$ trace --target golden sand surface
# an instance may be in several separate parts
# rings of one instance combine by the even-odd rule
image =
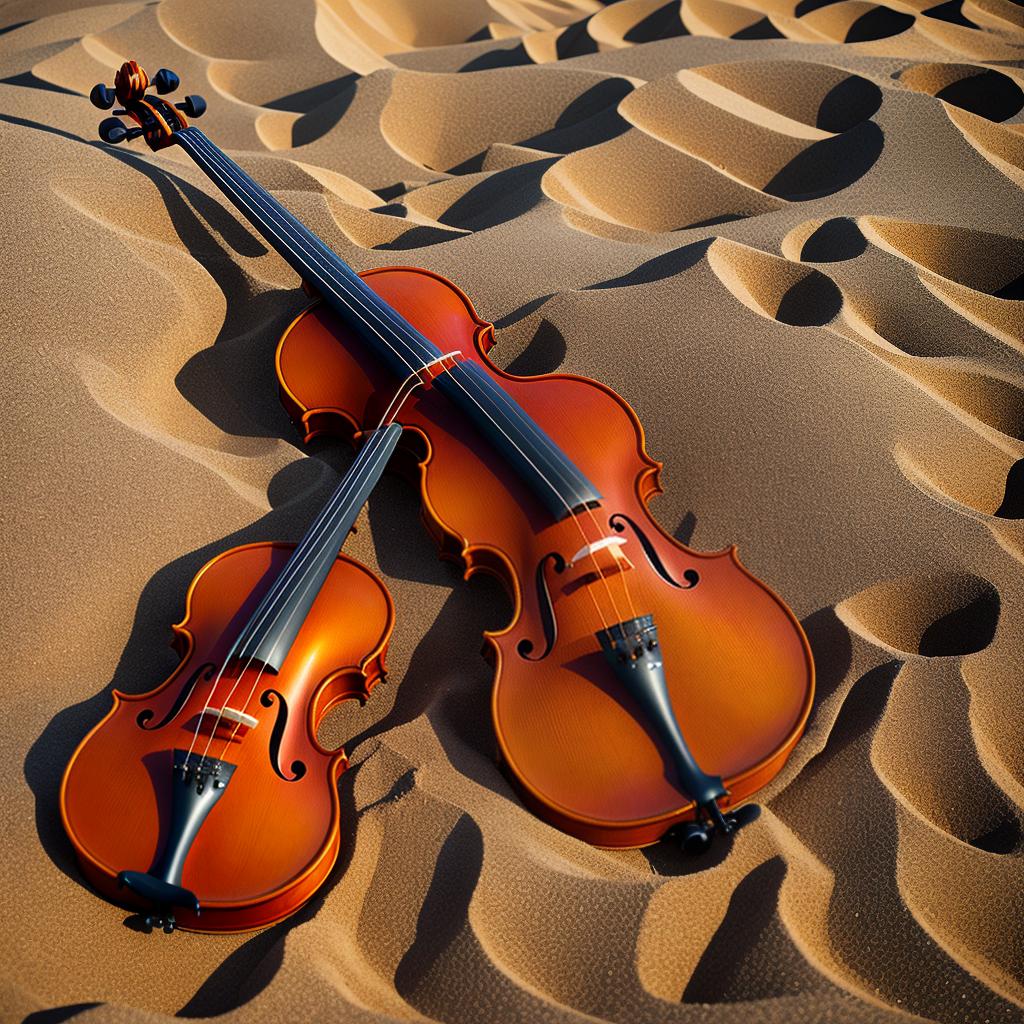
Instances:
[[[242,0],[88,4],[83,0],[17,0],[0,5],[0,235],[2,243],[4,613],[0,961],[4,1020],[136,1022],[221,1015],[233,1021],[668,1022],[1022,1021],[1024,996],[1024,7],[1009,0],[682,0]],[[398,605],[389,679],[366,706],[333,713],[323,736],[348,746],[353,766],[341,781],[343,855],[325,888],[295,917],[255,935],[140,934],[83,883],[58,817],[58,781],[72,749],[110,706],[110,690],[152,690],[176,663],[167,643],[191,577],[211,556],[245,541],[298,538],[351,458],[329,442],[304,451],[277,398],[272,359],[278,335],[305,302],[297,279],[182,152],[100,144],[88,91],[126,59],[172,68],[210,103],[201,127],[357,269],[396,263],[424,266],[454,279],[498,328],[497,359],[525,374],[561,370],[595,376],[620,391],[638,410],[667,488],[652,509],[666,529],[703,551],[738,542],[745,564],[788,599],[812,640],[820,681],[809,728],[749,829],[702,860],[669,845],[612,854],[570,839],[527,813],[496,766],[480,631],[507,621],[504,595],[437,562],[408,486],[386,478],[346,550],[383,574]]]

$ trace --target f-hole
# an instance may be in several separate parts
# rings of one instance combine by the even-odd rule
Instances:
[[[565,559],[557,552],[550,552],[539,561],[535,575],[537,597],[545,643],[544,648],[540,654],[534,655],[535,643],[529,639],[523,638],[517,646],[517,652],[524,660],[539,661],[547,657],[557,640],[557,623],[546,578],[546,565],[550,561],[556,573],[562,573],[566,567]]]
[[[281,744],[288,721],[288,709],[287,704],[282,694],[272,688],[264,691],[259,702],[266,708],[271,708],[276,698],[278,705],[278,711],[273,727],[269,747],[269,753],[271,765],[276,774],[284,781],[293,782],[302,778],[306,773],[306,765],[300,760],[293,761],[290,767],[291,775],[286,775],[282,769],[279,762]]]
[[[621,513],[616,513],[609,518],[609,525],[618,533],[624,532],[626,524],[630,526],[638,539],[650,564],[663,579],[672,586],[681,589],[691,589],[697,585],[700,579],[699,573],[692,568],[684,571],[682,583],[674,579],[668,571],[650,540],[647,536],[631,518]]]
[[[199,666],[188,680],[181,688],[175,701],[162,720],[153,725],[149,724],[156,713],[151,709],[145,709],[139,712],[136,719],[138,727],[148,731],[157,730],[165,726],[178,715],[187,701],[200,678],[205,682],[210,681],[216,669],[215,663],[208,662]]]

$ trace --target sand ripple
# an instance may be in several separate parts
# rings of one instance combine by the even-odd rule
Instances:
[[[0,142],[5,161],[6,400],[11,440],[4,470],[8,593],[18,594],[17,627],[9,630],[4,863],[18,868],[2,943],[7,1019],[139,1020],[223,1016],[225,1020],[751,1022],[1020,1020],[1023,1006],[1024,586],[1024,11],[1009,0],[683,0],[327,0],[295,5],[187,0],[74,7],[74,0],[14,0],[0,32]],[[386,479],[346,549],[385,575],[401,616],[387,683],[364,708],[337,708],[320,737],[348,747],[354,767],[342,778],[343,852],[336,875],[295,918],[257,935],[143,940],[82,885],[57,820],[58,777],[70,751],[107,706],[110,685],[138,693],[157,684],[174,660],[163,648],[191,575],[211,556],[240,542],[299,536],[347,462],[330,444],[303,458],[277,399],[271,364],[276,337],[305,302],[296,278],[179,153],[100,147],[87,91],[127,56],[174,67],[211,105],[202,126],[248,171],[357,267],[416,263],[452,276],[499,327],[499,358],[522,374],[566,369],[606,380],[637,406],[667,487],[655,510],[668,531],[703,550],[740,540],[745,562],[793,602],[814,647],[820,685],[806,736],[764,797],[764,813],[733,845],[695,862],[668,843],[640,852],[599,852],[550,828],[524,810],[494,761],[487,668],[477,656],[480,631],[503,623],[509,610],[485,583],[457,587],[421,533],[410,492]]]

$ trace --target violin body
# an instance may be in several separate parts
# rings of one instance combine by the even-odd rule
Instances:
[[[664,532],[647,511],[662,467],[645,453],[643,432],[635,413],[615,391],[593,380],[556,374],[524,379],[501,371],[486,356],[494,342],[493,327],[479,318],[467,297],[451,282],[426,270],[387,267],[359,275],[374,291],[445,353],[455,350],[495,379],[593,481],[603,498],[585,520],[628,556],[593,573],[588,558],[569,564],[583,541],[576,516],[553,522],[510,469],[437,389],[421,389],[402,407],[404,469],[419,486],[424,520],[444,557],[461,565],[467,577],[480,570],[500,578],[514,602],[512,618],[506,628],[485,634],[485,651],[494,665],[492,709],[500,759],[525,803],[550,823],[595,845],[614,848],[645,846],[697,814],[659,731],[611,672],[595,639],[595,608],[606,617],[654,614],[672,706],[689,748],[704,771],[722,776],[730,793],[721,807],[733,806],[775,777],[804,728],[813,699],[814,671],[809,645],[797,619],[776,593],[741,566],[734,547],[713,554],[692,551]],[[377,420],[395,379],[326,305],[315,304],[289,326],[278,349],[277,369],[283,402],[308,439],[323,432],[351,435]]]
[[[383,584],[363,566],[339,554],[281,669],[276,675],[250,665],[230,667],[218,683],[216,709],[238,682],[228,702],[258,723],[246,729],[203,711],[220,668],[228,657],[232,639],[282,568],[295,545],[260,542],[232,549],[211,560],[195,577],[187,594],[185,619],[172,627],[181,663],[157,689],[140,695],[113,692],[113,708],[79,745],[66,770],[59,797],[63,822],[87,878],[105,897],[143,910],[152,905],[118,882],[125,868],[146,872],[162,854],[173,828],[171,769],[175,752],[188,750],[195,736],[196,757],[212,736],[211,753],[234,767],[232,777],[190,844],[180,882],[201,901],[201,912],[178,908],[178,925],[198,931],[240,931],[269,925],[295,911],[325,879],[336,860],[340,845],[337,779],[347,766],[345,752],[323,749],[315,733],[326,712],[341,699],[365,700],[384,673],[383,660],[395,617],[392,602]]]
[[[161,98],[181,83],[168,68],[153,77],[128,60],[110,87],[98,83],[89,97],[101,109],[124,106],[100,124],[100,136],[113,146],[141,136],[153,150],[177,143],[322,300],[293,321],[278,346],[277,371],[283,402],[308,438],[325,431],[360,438],[361,454],[270,590],[275,547],[257,546],[212,562],[197,579],[178,639],[184,641],[184,664],[165,686],[140,699],[115,694],[115,707],[74,757],[63,788],[65,823],[91,878],[103,889],[119,882],[160,908],[183,907],[192,928],[203,905],[203,927],[254,927],[289,913],[326,873],[338,846],[336,778],[345,759],[316,745],[316,722],[332,701],[369,693],[390,628],[390,601],[381,583],[335,554],[397,444],[403,443],[404,468],[419,487],[424,519],[445,558],[500,578],[513,602],[508,626],[484,635],[494,668],[492,712],[500,759],[526,804],[551,823],[597,846],[632,847],[653,843],[679,824],[684,848],[696,852],[754,819],[756,807],[735,807],[777,774],[805,726],[813,699],[814,667],[806,636],[784,601],[740,564],[734,547],[710,554],[692,551],[662,531],[647,510],[662,467],[645,453],[642,427],[624,399],[596,381],[564,375],[520,378],[501,371],[486,356],[495,336],[460,290],[441,276],[408,267],[357,272],[189,121],[207,106],[197,95],[175,104]],[[201,702],[218,663],[241,671],[243,692],[251,664],[261,666],[250,687],[267,713],[254,717],[228,693],[214,717]],[[363,572],[360,585],[316,592],[317,581]],[[219,730],[228,734],[222,753],[207,753]],[[204,726],[211,735],[197,755],[193,743]],[[163,927],[173,930],[174,916],[161,909]]]

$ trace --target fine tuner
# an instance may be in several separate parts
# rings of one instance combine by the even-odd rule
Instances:
[[[202,96],[188,94],[182,102],[172,104],[160,97],[175,91],[180,85],[180,77],[174,72],[165,68],[159,70],[151,80],[145,71],[134,61],[127,61],[116,73],[113,89],[102,83],[95,85],[89,96],[94,106],[103,110],[110,110],[116,101],[123,105],[112,116],[103,120],[99,126],[99,136],[107,144],[116,144],[144,136],[154,150],[171,144],[173,133],[188,126],[188,118],[198,118],[206,111],[207,105]],[[127,116],[135,122],[135,126],[128,126],[119,118]],[[158,95],[146,94],[152,84]]]

